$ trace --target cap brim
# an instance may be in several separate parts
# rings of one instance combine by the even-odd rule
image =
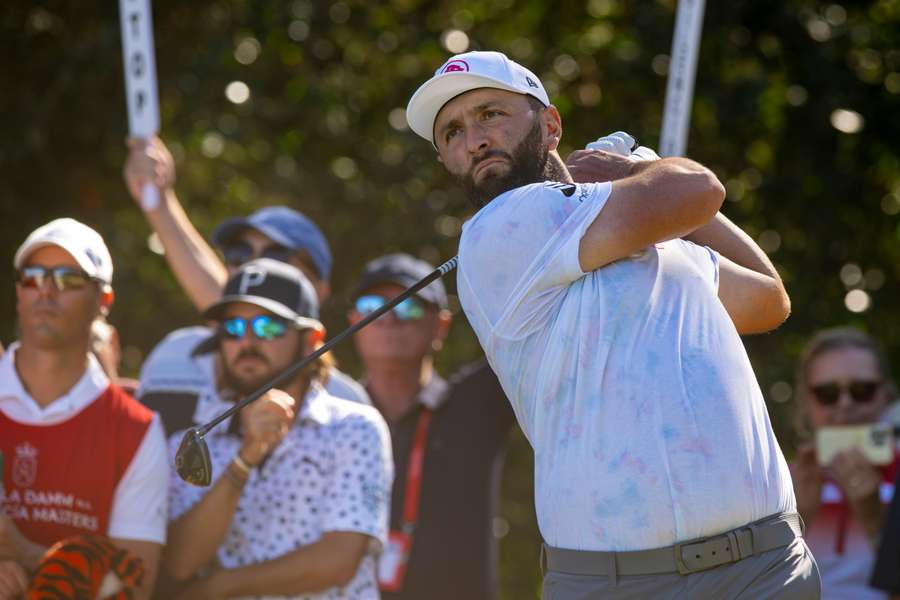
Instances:
[[[494,88],[521,94],[522,91],[492,78],[467,72],[453,72],[443,74],[435,77],[425,83],[414,93],[407,106],[406,114],[408,124],[413,131],[430,142],[434,143],[433,134],[434,124],[436,117],[445,104],[460,94],[479,88]]]
[[[112,283],[102,278],[97,272],[97,267],[89,258],[86,254],[66,243],[61,241],[49,240],[39,240],[30,244],[24,245],[16,252],[14,259],[14,267],[19,270],[27,258],[35,251],[43,247],[50,246],[56,246],[64,250],[71,255],[81,268],[86,273],[90,276],[101,280],[105,283]]]
[[[295,324],[298,328],[323,330],[324,328],[321,322],[315,319],[301,316],[284,305],[269,298],[251,295],[230,295],[224,297],[204,311],[202,316],[206,319],[213,320],[218,320],[226,306],[233,303],[245,303],[254,305],[264,309]]]
[[[235,217],[222,222],[213,232],[211,238],[214,244],[220,247],[226,244],[243,231],[250,229],[258,231],[271,239],[278,244],[292,250],[298,249],[292,241],[286,238],[276,229],[253,223],[247,218],[239,217]]]

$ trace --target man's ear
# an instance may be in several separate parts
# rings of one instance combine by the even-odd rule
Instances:
[[[108,315],[115,298],[114,292],[111,286],[107,285],[104,285],[100,293],[100,313],[104,316]]]
[[[544,129],[548,139],[548,148],[551,152],[557,149],[562,136],[562,126],[560,114],[555,106],[551,104],[544,109],[541,113],[541,118],[544,125]]]
[[[452,320],[452,313],[446,309],[441,309],[438,313],[438,317],[435,326],[435,333],[432,342],[432,349],[436,352],[442,349],[444,341],[448,335]]]
[[[317,349],[324,343],[326,332],[324,328],[320,329],[310,329],[307,331],[306,342],[307,347],[306,352],[308,354]]]

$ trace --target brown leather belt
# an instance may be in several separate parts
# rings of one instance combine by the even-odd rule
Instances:
[[[780,513],[719,535],[683,542],[667,547],[647,550],[619,552],[585,551],[554,548],[544,544],[543,551],[547,569],[563,573],[581,575],[615,576],[678,573],[685,575],[713,568],[725,564],[736,562],[754,555],[788,545],[803,534],[803,525],[800,516],[795,513]]]

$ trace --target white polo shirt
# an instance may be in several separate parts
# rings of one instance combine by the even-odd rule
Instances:
[[[368,535],[376,542],[362,560],[355,576],[346,587],[290,597],[308,600],[378,599],[375,556],[386,541],[393,474],[392,453],[388,428],[379,413],[372,407],[332,397],[315,384],[306,395],[293,427],[262,467],[251,472],[223,543],[216,555],[223,568],[234,568],[277,558],[316,541],[327,531],[352,531]],[[224,423],[205,437],[209,449],[214,479],[220,477],[241,447],[241,438],[228,432]],[[170,519],[178,519],[210,490],[187,484],[173,473],[170,489]],[[171,464],[183,435],[180,431],[169,438]]]
[[[535,451],[536,507],[540,529],[548,545],[579,550],[624,551],[664,547],[680,541],[716,534],[796,506],[789,471],[774,435],[760,389],[739,336],[717,295],[719,258],[714,251],[677,239],[649,247],[643,252],[590,273],[581,272],[578,256],[581,237],[605,204],[611,189],[610,183],[585,185],[545,183],[523,186],[497,197],[463,226],[457,287],[462,305]]]
[[[110,537],[164,543],[166,538],[166,493],[169,474],[165,438],[159,415],[154,413],[153,419],[114,493],[107,534]],[[99,397],[108,388],[110,381],[93,355],[88,353],[89,364],[84,374],[68,392],[45,407],[41,407],[26,391],[15,368],[15,356],[20,344],[15,341],[0,358],[0,409],[8,418],[21,424],[47,426],[61,423],[80,413]]]

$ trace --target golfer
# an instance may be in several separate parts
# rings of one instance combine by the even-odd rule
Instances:
[[[472,52],[452,57],[412,96],[406,112],[411,129],[434,145],[440,160],[480,210],[465,224],[460,244],[459,299],[535,451],[536,510],[545,545],[544,599],[605,598],[818,598],[820,585],[816,564],[803,540],[788,468],[774,436],[762,395],[739,335],[776,328],[791,308],[780,277],[760,247],[718,212],[725,195],[722,185],[708,168],[681,157],[646,162],[604,151],[577,151],[564,163],[556,151],[562,134],[561,117],[535,74],[497,52]]]

